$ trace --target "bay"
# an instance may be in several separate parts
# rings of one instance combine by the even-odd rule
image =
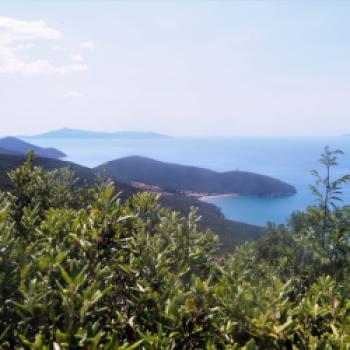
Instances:
[[[350,137],[321,137],[315,138],[305,137],[176,137],[167,139],[148,140],[126,139],[91,139],[87,140],[57,139],[33,139],[27,140],[40,146],[55,147],[69,155],[66,159],[89,167],[94,167],[107,161],[131,155],[137,155],[144,156],[167,162],[204,167],[218,171],[239,170],[250,171],[271,176],[287,182],[297,187],[297,194],[292,196],[273,198],[267,198],[250,196],[246,197],[237,196],[208,198],[207,201],[218,206],[227,218],[238,221],[259,225],[264,225],[269,221],[283,224],[294,210],[304,210],[307,206],[316,203],[309,189],[309,184],[314,182],[309,170],[316,169],[322,170],[318,162],[319,156],[323,149],[327,145],[334,149],[340,147],[346,154],[339,157],[339,165],[333,170],[333,178],[350,173]],[[346,187],[343,195],[344,203],[350,202],[350,188]]]

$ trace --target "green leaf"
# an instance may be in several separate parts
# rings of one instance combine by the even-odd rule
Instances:
[[[61,276],[62,276],[65,281],[69,286],[73,285],[73,280],[67,272],[63,267],[60,267]]]

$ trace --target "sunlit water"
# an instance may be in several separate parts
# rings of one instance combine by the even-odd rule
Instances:
[[[204,167],[219,171],[233,170],[237,169],[255,172],[272,176],[285,181],[297,187],[298,194],[292,196],[276,198],[246,197],[234,197],[212,198],[207,201],[219,206],[226,217],[235,220],[254,224],[263,225],[268,221],[283,223],[294,210],[303,210],[306,206],[314,203],[314,199],[310,193],[308,185],[313,182],[310,170],[319,167],[317,160],[325,145],[329,145],[333,148],[341,148],[346,154],[339,158],[339,165],[334,172],[334,176],[350,173],[350,137],[340,137],[338,138],[179,138],[152,140],[104,140],[100,139],[80,140],[52,139],[31,139],[30,142],[43,146],[53,146],[63,151],[68,155],[66,159],[89,167],[93,167],[107,161],[130,155],[138,155],[150,157],[163,161]],[[345,188],[343,199],[350,202],[350,189]]]

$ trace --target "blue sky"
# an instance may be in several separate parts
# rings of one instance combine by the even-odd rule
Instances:
[[[124,130],[153,131],[178,135],[336,135],[350,132],[350,23],[350,3],[343,1],[311,2],[303,1],[171,1],[143,1],[72,1],[29,2],[21,1],[0,1],[0,134],[29,134],[62,127],[68,127],[112,131]]]

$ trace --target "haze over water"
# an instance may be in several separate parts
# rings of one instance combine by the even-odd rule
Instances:
[[[57,147],[69,156],[65,159],[89,167],[93,167],[107,161],[131,155],[141,155],[167,162],[204,167],[218,171],[239,170],[250,171],[271,176],[287,182],[297,187],[298,194],[292,196],[275,198],[247,197],[233,197],[211,198],[206,201],[218,206],[226,217],[230,219],[264,226],[268,220],[283,224],[294,210],[302,210],[315,202],[309,190],[309,184],[314,182],[309,170],[321,168],[318,163],[319,156],[325,146],[329,145],[332,149],[340,147],[346,154],[339,157],[339,164],[334,170],[334,177],[350,173],[350,137],[288,138],[258,138],[248,137],[214,138],[187,138],[174,138],[154,140],[142,140],[94,139],[84,140],[50,139],[32,139],[31,142],[43,146]],[[343,197],[345,202],[350,202],[350,187],[345,189]]]

